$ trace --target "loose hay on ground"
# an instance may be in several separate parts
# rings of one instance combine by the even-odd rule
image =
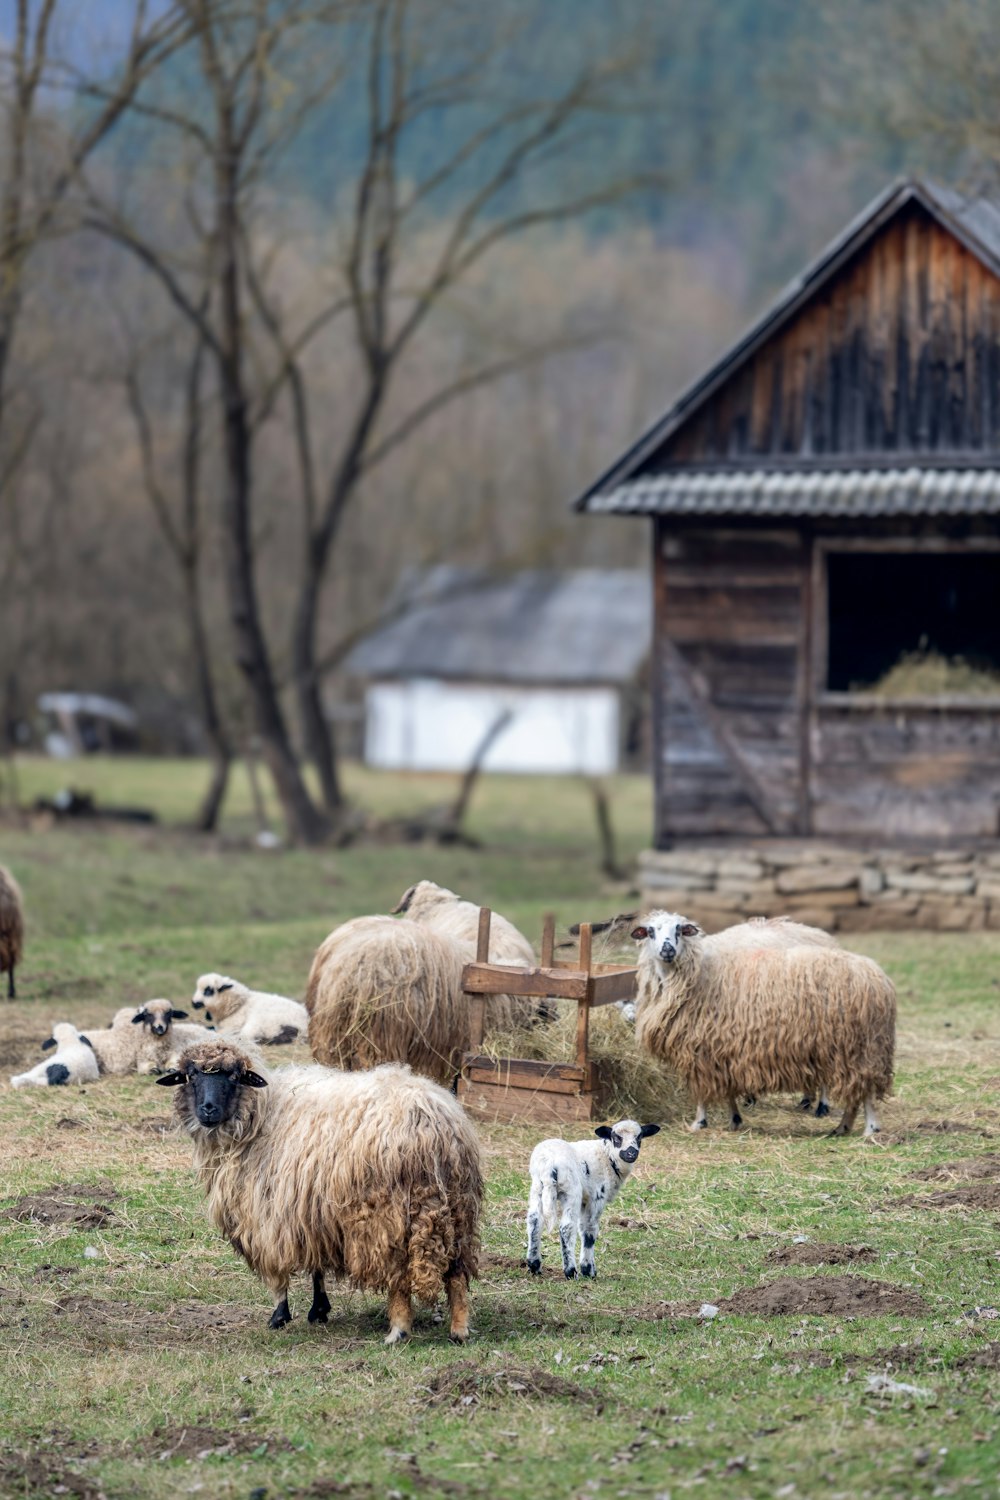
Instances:
[[[472,1361],[462,1361],[433,1376],[422,1389],[421,1396],[414,1398],[417,1403],[432,1406],[450,1405],[469,1412],[479,1405],[494,1407],[509,1398],[531,1401],[553,1399],[563,1399],[590,1404],[600,1400],[599,1392],[587,1389],[539,1368],[509,1364],[500,1369],[485,1368]]]

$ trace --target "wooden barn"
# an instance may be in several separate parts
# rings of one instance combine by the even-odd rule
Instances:
[[[809,835],[861,840],[992,840],[1000,829],[1000,206],[934,185],[906,181],[887,190],[782,294],[766,315],[577,502],[582,512],[648,516],[653,520],[654,593],[653,712],[657,848],[667,850],[679,839]],[[891,670],[900,663],[948,666],[942,681],[914,684]]]

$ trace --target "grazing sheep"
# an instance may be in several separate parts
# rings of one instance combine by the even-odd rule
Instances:
[[[261,1045],[277,1045],[290,1043],[307,1034],[309,1017],[304,1004],[276,994],[254,991],[232,977],[211,973],[203,975],[198,979],[192,1003],[194,1010],[206,1009],[206,1019],[213,1021],[218,1032]]]
[[[0,865],[0,973],[6,972],[8,976],[8,999],[16,999],[15,970],[22,957],[24,937],[24,923],[23,900],[19,886],[10,871]]]
[[[582,1240],[580,1276],[596,1278],[594,1248],[603,1211],[617,1197],[638,1159],[642,1139],[660,1132],[660,1126],[623,1119],[612,1126],[599,1126],[594,1133],[599,1139],[571,1143],[558,1138],[544,1140],[534,1148],[529,1163],[531,1182],[527,1220],[527,1266],[533,1274],[541,1273],[541,1229],[559,1226],[564,1276],[571,1279],[577,1275],[576,1244],[578,1235]]]
[[[311,1051],[317,1061],[334,1067],[366,1068],[387,1062],[407,1063],[417,1071],[443,1082],[452,1079],[469,1038],[469,1005],[462,993],[463,952],[451,937],[414,923],[400,922],[387,915],[354,918],[331,933],[315,954],[306,993]],[[498,1010],[487,1004],[487,1018],[494,1019]]]
[[[268,1326],[277,1329],[289,1322],[288,1288],[292,1274],[310,1274],[314,1291],[309,1322],[326,1322],[330,1307],[323,1280],[328,1274],[364,1289],[388,1292],[389,1345],[409,1337],[412,1324],[411,1295],[430,1305],[444,1286],[451,1311],[451,1339],[462,1343],[468,1335],[468,1285],[478,1268],[478,1223],[483,1191],[482,1165],[476,1132],[461,1106],[445,1090],[403,1067],[384,1066],[368,1072],[342,1073],[315,1066],[291,1066],[266,1074],[254,1055],[221,1038],[185,1050],[176,1069],[157,1082],[178,1088],[174,1114],[193,1139],[195,1166],[205,1187],[211,1221],[270,1289],[276,1303]]]
[[[97,1059],[88,1039],[70,1023],[59,1023],[53,1027],[52,1036],[42,1044],[43,1050],[57,1048],[54,1056],[39,1063],[32,1070],[10,1077],[12,1087],[67,1085],[71,1083],[80,1084],[97,1081],[99,1074]]]
[[[477,958],[480,907],[431,881],[424,880],[408,888],[393,911],[393,915],[402,914],[406,920],[428,927],[455,940],[462,949],[465,960],[471,962]],[[510,921],[498,913],[491,912],[489,962],[534,967],[537,961],[531,943]],[[509,1011],[509,1020],[498,1024],[527,1025],[534,1020],[553,1020],[557,1012],[547,1005],[524,997],[502,996],[493,999],[504,1001]]]
[[[177,1055],[184,1047],[214,1036],[213,1032],[199,1025],[174,1025],[175,1021],[185,1021],[187,1012],[176,1009],[168,999],[153,999],[138,1008],[123,1007],[118,1011],[109,1027],[86,1032],[86,1038],[96,1054],[100,1073],[117,1075],[160,1073],[175,1063]]]
[[[706,1104],[726,1098],[733,1129],[741,1123],[736,1100],[741,1096],[820,1087],[843,1104],[845,1113],[834,1134],[849,1134],[860,1103],[865,1105],[866,1136],[880,1129],[874,1105],[892,1089],[896,1002],[892,983],[875,962],[836,947],[800,945],[777,947],[729,941],[729,931],[706,938],[698,925],[679,915],[655,910],[632,933],[640,944],[636,1034],[640,1044],[681,1074],[698,1106],[692,1130],[706,1127]]]

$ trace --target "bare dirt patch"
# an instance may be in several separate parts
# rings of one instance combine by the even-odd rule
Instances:
[[[914,1180],[935,1181],[959,1179],[976,1179],[1000,1177],[1000,1153],[986,1153],[980,1156],[942,1163],[911,1173]]]
[[[157,1342],[187,1342],[203,1340],[217,1342],[219,1334],[234,1334],[258,1331],[264,1326],[266,1308],[258,1312],[232,1305],[183,1304],[164,1310],[152,1310],[129,1301],[116,1302],[83,1294],[69,1294],[60,1296],[54,1305],[56,1315],[66,1315],[86,1325],[89,1329],[127,1327],[141,1323],[143,1334]]]
[[[222,1430],[199,1425],[158,1428],[139,1444],[139,1451],[164,1461],[177,1458],[202,1459],[214,1456],[225,1457],[253,1452],[259,1449],[289,1451],[292,1445],[285,1439],[261,1434],[243,1427],[236,1430]]]
[[[3,1211],[4,1217],[18,1221],[31,1221],[47,1224],[71,1224],[86,1228],[100,1228],[115,1223],[115,1214],[108,1204],[119,1196],[113,1188],[69,1183],[56,1186],[43,1193],[23,1196]]]
[[[34,1453],[9,1453],[0,1458],[0,1493],[22,1496],[46,1496],[54,1494],[68,1494],[82,1500],[104,1500],[103,1492],[95,1482],[86,1477],[55,1466],[51,1462],[49,1455]]]
[[[973,1181],[957,1188],[929,1194],[912,1194],[893,1199],[889,1207],[900,1205],[922,1208],[937,1208],[962,1207],[991,1211],[1000,1210],[1000,1182],[988,1181]]]
[[[884,1315],[923,1316],[929,1311],[926,1302],[917,1294],[892,1285],[853,1275],[836,1276],[782,1277],[758,1287],[742,1289],[729,1298],[712,1298],[711,1302],[719,1312],[762,1317],[793,1315],[868,1317]],[[648,1321],[658,1321],[678,1317],[697,1317],[704,1302],[659,1302],[641,1305],[634,1309],[632,1316]]]
[[[867,1262],[875,1260],[875,1251],[868,1246],[854,1246],[843,1244],[826,1244],[815,1241],[778,1247],[769,1252],[765,1259],[768,1264],[805,1266],[834,1265]]]
[[[993,1370],[1000,1369],[1000,1342],[992,1342],[985,1346],[952,1362],[952,1368],[961,1369],[988,1369]]]
[[[526,1258],[486,1253],[480,1256],[480,1265],[482,1269],[492,1269],[516,1271],[528,1274]],[[539,1276],[563,1280],[563,1273],[561,1268],[543,1266]]]
[[[562,1398],[591,1405],[600,1399],[597,1393],[536,1367],[508,1365],[500,1369],[484,1368],[472,1361],[462,1361],[431,1377],[416,1399],[420,1404],[431,1406],[451,1406],[459,1410],[471,1411],[480,1406],[494,1406],[509,1398],[532,1401]]]
[[[945,1119],[941,1120],[924,1120],[917,1122],[915,1129],[933,1133],[949,1133],[978,1134],[989,1139],[992,1133],[968,1124]]]

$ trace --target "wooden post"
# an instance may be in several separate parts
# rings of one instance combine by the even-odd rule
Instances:
[[[542,968],[551,968],[553,964],[555,932],[555,913],[549,912],[544,914],[541,947],[541,957],[540,962]]]
[[[485,1016],[486,994],[477,994],[473,997],[470,1009],[470,1050],[476,1050],[482,1045],[485,1028]],[[491,920],[491,910],[485,907],[480,908],[477,944],[477,963],[485,963],[489,962],[489,951]]]
[[[589,1011],[590,1007],[589,996],[590,986],[588,982],[588,996],[578,1003],[576,1063],[578,1067],[587,1069],[588,1057]],[[592,969],[592,928],[590,923],[582,923],[580,929],[579,966],[590,978]]]

